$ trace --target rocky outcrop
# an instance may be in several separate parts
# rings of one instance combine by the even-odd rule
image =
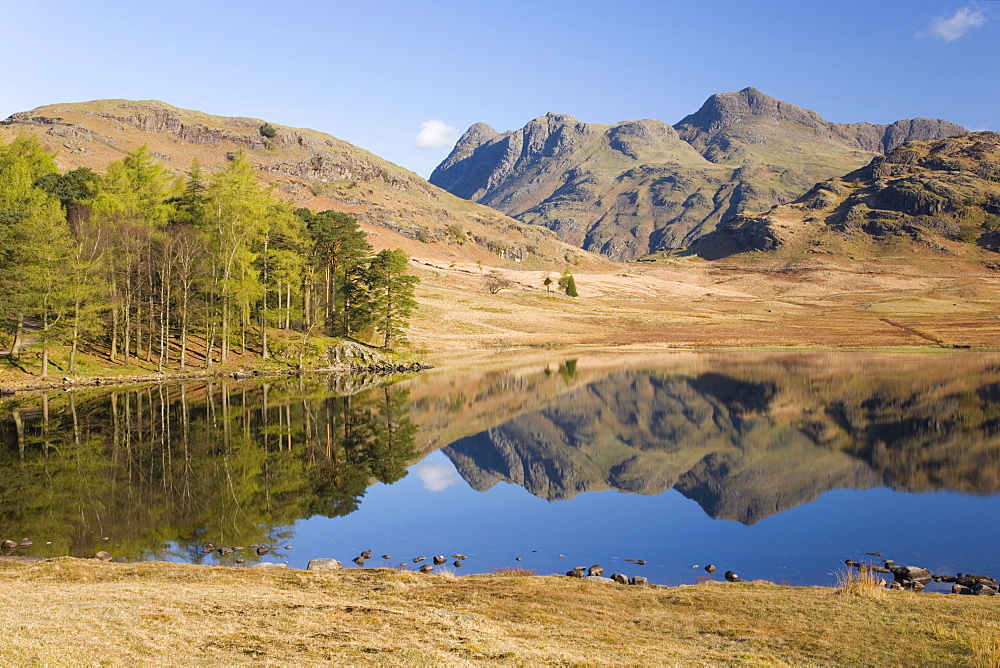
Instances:
[[[817,182],[859,168],[876,155],[914,139],[933,139],[964,133],[964,129],[946,121],[916,118],[887,125],[830,123],[815,113],[750,89],[712,96],[699,110],[674,126],[655,120],[628,121],[612,125],[584,123],[569,115],[551,113],[533,120],[520,129],[501,133],[482,123],[473,124],[431,176],[431,182],[461,197],[483,203],[525,222],[550,228],[564,241],[619,260],[661,249],[686,247],[707,236],[736,212],[760,210],[794,200]]]

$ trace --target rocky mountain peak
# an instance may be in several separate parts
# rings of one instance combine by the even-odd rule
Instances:
[[[761,121],[773,124],[785,121],[816,128],[827,124],[816,112],[802,108],[767,95],[756,88],[749,87],[737,92],[723,93],[711,95],[698,111],[684,118],[674,126],[682,138],[689,141],[702,134],[713,134],[735,125]]]

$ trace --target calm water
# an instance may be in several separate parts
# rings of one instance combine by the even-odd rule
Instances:
[[[546,574],[601,562],[607,574],[621,572],[668,584],[694,582],[709,562],[746,578],[798,584],[833,584],[845,558],[868,559],[867,551],[940,572],[1000,572],[1000,356],[977,354],[899,355],[850,354],[610,355],[566,356],[516,353],[487,355],[471,364],[441,367],[389,385],[377,379],[316,376],[248,382],[206,382],[14,398],[0,403],[0,539],[30,537],[35,546],[17,553],[89,556],[103,548],[117,557],[235,564],[236,555],[203,554],[201,546],[270,545],[273,552],[261,558],[244,549],[245,562],[278,561],[300,568],[317,556],[349,561],[366,548],[375,551],[367,566],[410,564],[414,556],[466,554],[460,574],[518,566]]]

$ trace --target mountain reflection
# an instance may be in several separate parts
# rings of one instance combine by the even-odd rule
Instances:
[[[315,515],[338,516],[354,511],[369,484],[399,480],[418,453],[413,446],[416,428],[409,418],[407,391],[398,387],[375,387],[359,392],[365,379],[318,376],[239,383],[220,381],[98,391],[77,391],[5,401],[0,412],[0,527],[6,536],[36,536],[32,554],[91,556],[101,548],[129,558],[172,555],[196,562],[207,558],[199,547],[209,540],[220,546],[281,545],[297,520]],[[44,546],[38,537],[50,538],[52,543]]]
[[[710,365],[669,363],[662,368],[613,370],[539,403],[539,407],[457,441],[443,450],[472,488],[483,491],[502,481],[520,485],[533,494],[551,500],[568,499],[584,491],[608,489],[651,495],[673,488],[700,504],[710,516],[749,524],[814,499],[830,489],[887,486],[897,490],[923,492],[944,489],[979,494],[1000,493],[1000,368],[988,358],[949,355],[890,358],[857,354],[720,359]]]

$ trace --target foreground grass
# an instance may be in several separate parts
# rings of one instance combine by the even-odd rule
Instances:
[[[613,585],[561,577],[512,577],[501,574],[460,577],[375,569],[320,573],[293,570],[210,567],[159,563],[107,564],[67,558],[32,565],[0,561],[0,590],[4,591],[5,611],[0,620],[0,652],[11,664],[122,663],[191,664],[212,661],[233,664],[250,662],[374,664],[654,664],[673,663],[902,664],[999,665],[995,639],[1000,637],[1000,602],[994,599],[896,592],[881,599],[824,588],[789,588],[766,583],[712,583],[670,589]]]

